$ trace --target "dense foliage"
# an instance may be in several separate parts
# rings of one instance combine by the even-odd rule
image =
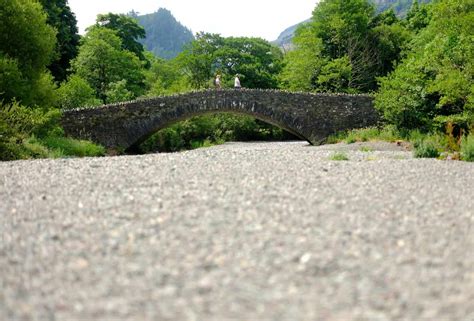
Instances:
[[[96,27],[100,27],[113,30],[117,36],[121,39],[121,49],[129,51],[133,53],[141,60],[145,60],[143,45],[140,43],[140,39],[144,38],[146,34],[144,28],[140,26],[134,18],[121,14],[107,13],[109,14],[99,14],[97,17]]]
[[[474,10],[474,3],[470,0],[444,0],[436,3],[432,9],[432,19],[426,28],[421,30],[414,38],[406,57],[397,67],[394,72],[380,80],[381,88],[376,97],[376,106],[381,110],[388,121],[402,128],[431,130],[437,128],[443,130],[449,124],[455,124],[459,132],[462,128],[465,133],[474,122]]]
[[[303,90],[319,92],[369,92],[377,89],[377,77],[382,76],[393,69],[393,65],[401,58],[401,53],[410,37],[410,34],[393,12],[388,11],[375,16],[375,8],[365,0],[322,0],[314,11],[312,20],[298,28],[294,41],[295,49],[288,53],[285,60],[286,64],[281,77],[282,87],[294,90]]]
[[[9,102],[16,100],[28,105],[37,104],[45,105],[52,103],[51,98],[55,95],[50,95],[53,88],[51,77],[45,68],[52,61],[56,40],[56,30],[46,23],[47,17],[39,3],[35,1],[19,0],[0,0],[0,101]]]
[[[233,80],[235,75],[241,76],[241,80],[247,88],[276,88],[278,84],[277,80],[277,76],[282,67],[282,54],[277,47],[273,46],[269,42],[259,38],[247,38],[243,37],[235,38],[224,38],[217,34],[199,33],[196,38],[184,52],[177,57],[178,60],[190,82],[193,88],[199,89],[209,87],[212,80],[217,74],[221,75],[225,86],[233,86]]]
[[[48,157],[52,158],[68,156],[96,156],[103,155],[105,151],[103,147],[94,144],[90,142],[76,140],[64,137],[63,129],[59,126],[61,113],[56,109],[51,109],[47,110],[38,108],[29,108],[14,102],[10,104],[4,104],[0,103],[0,160],[12,160],[24,158],[43,158]]]
[[[47,23],[56,29],[57,33],[56,38],[57,38],[54,58],[52,62],[48,67],[56,81],[64,81],[69,73],[70,61],[77,56],[80,36],[78,35],[77,21],[75,17],[67,3],[67,0],[40,0],[47,15]]]
[[[65,138],[59,123],[61,113],[56,107],[59,95],[51,74],[47,68],[54,61],[61,46],[57,46],[57,34],[51,23],[39,2],[28,0],[0,0],[0,160],[9,160],[34,157],[59,157],[69,155],[99,155],[104,153],[103,149],[89,142],[81,142],[76,140]],[[67,20],[70,18],[66,13],[56,17]],[[55,6],[50,2],[50,10]]]
[[[417,3],[417,1],[409,0],[371,0],[377,7],[377,12],[381,12],[392,9],[398,14],[396,15],[404,16],[409,12],[411,8],[414,3]],[[431,0],[417,0],[421,3],[427,3],[433,1]]]
[[[405,17],[410,10],[412,9],[412,5],[416,5],[419,3],[428,3],[433,1],[431,0],[416,0],[418,1],[410,0],[369,0],[369,3],[374,4],[375,6],[376,13],[381,13],[386,11],[393,10],[397,17]],[[307,20],[300,23],[290,27],[284,30],[274,42],[274,43],[285,50],[291,49],[292,45],[292,41],[294,37],[296,31],[299,26],[308,22]]]
[[[143,64],[133,52],[123,49],[122,39],[117,35],[116,31],[102,27],[95,26],[88,29],[87,33],[81,40],[81,45],[78,56],[72,63],[73,69],[76,74],[87,82],[95,91],[97,97],[104,103],[113,102],[109,100],[110,91],[115,89],[122,90],[123,94],[133,98],[140,96],[144,91],[144,83]],[[124,82],[124,86],[117,86],[117,82]]]

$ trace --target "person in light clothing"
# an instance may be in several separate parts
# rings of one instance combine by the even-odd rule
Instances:
[[[216,88],[217,89],[221,89],[221,78],[220,80],[221,76],[218,74],[217,73],[215,80],[214,79],[214,84]]]
[[[236,89],[240,89],[241,87],[240,79],[239,78],[237,74],[235,77],[234,84],[234,88]]]

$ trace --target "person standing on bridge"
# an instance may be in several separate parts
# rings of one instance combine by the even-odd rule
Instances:
[[[241,85],[238,73],[237,75],[235,75],[234,85],[234,89],[241,89]]]
[[[221,81],[220,77],[222,77],[218,74],[217,73],[215,80],[214,79],[214,84],[216,89],[221,89]]]

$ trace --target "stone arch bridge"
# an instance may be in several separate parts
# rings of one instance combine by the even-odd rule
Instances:
[[[66,134],[75,138],[91,140],[101,144],[110,150],[126,150],[143,141],[152,134],[174,123],[194,116],[211,113],[224,112],[249,115],[266,122],[275,125],[312,144],[321,144],[329,135],[338,131],[376,125],[380,119],[373,106],[372,97],[363,95],[294,93],[274,90],[242,89],[240,90],[211,90],[159,97],[91,108],[65,111],[62,120]]]

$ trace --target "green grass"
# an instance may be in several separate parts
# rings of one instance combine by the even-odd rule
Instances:
[[[105,148],[88,141],[77,140],[69,138],[52,136],[53,137],[39,138],[33,136],[23,141],[23,148],[25,151],[25,158],[51,158],[74,157],[90,157],[103,156],[105,153]]]
[[[334,143],[344,142],[348,144],[359,142],[363,142],[380,140],[385,141],[392,142],[403,139],[403,135],[393,126],[386,126],[382,128],[375,127],[371,127],[360,129],[356,129],[347,131],[339,132],[328,137],[327,142],[331,144]]]
[[[414,149],[413,154],[415,158],[438,158],[441,154],[438,147],[439,146],[436,141],[427,137],[427,138],[419,140],[414,143]]]
[[[461,140],[461,148],[460,146],[461,154],[461,159],[465,161],[472,162],[474,162],[474,134],[470,134],[469,136],[465,137]]]
[[[362,146],[361,148],[360,146],[360,151],[363,152],[371,152],[374,150],[370,147],[366,146]]]
[[[193,149],[201,148],[210,147],[217,145],[222,144],[226,141],[222,140],[212,141],[210,139],[207,139],[203,140],[199,140],[191,141],[190,144],[190,148]]]
[[[337,161],[348,161],[349,159],[349,158],[346,153],[342,152],[336,152],[330,156],[330,160]]]
[[[52,156],[61,157],[68,156],[89,157],[102,156],[106,153],[104,147],[100,146],[88,141],[80,140],[73,139],[64,137],[46,137],[40,141],[53,153]]]

